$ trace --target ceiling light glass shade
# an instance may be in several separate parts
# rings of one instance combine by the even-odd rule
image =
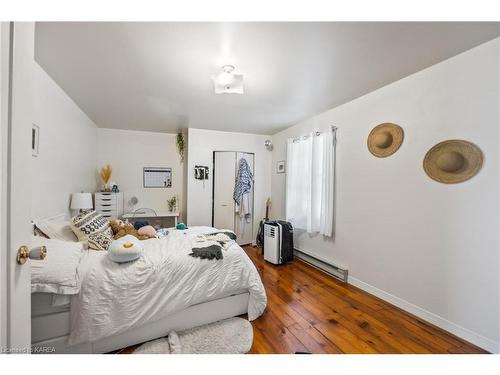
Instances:
[[[216,78],[218,84],[222,86],[226,86],[231,85],[234,79],[234,77],[232,73],[225,72],[221,72]]]
[[[244,94],[243,85],[243,74],[233,74],[234,66],[230,65],[226,65],[222,67],[223,71],[217,75],[212,77],[214,84],[214,90],[216,94],[224,94],[222,93],[231,94]]]

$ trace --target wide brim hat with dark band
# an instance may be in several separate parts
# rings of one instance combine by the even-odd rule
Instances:
[[[382,158],[387,157],[395,153],[400,147],[403,141],[404,135],[403,129],[398,125],[391,123],[383,123],[373,128],[368,137],[367,142],[368,149],[374,156]]]
[[[428,176],[432,179],[439,182],[449,184],[457,183],[465,181],[471,178],[478,173],[482,166],[483,160],[483,155],[479,147],[472,143],[464,140],[447,140],[434,145],[427,153],[423,161],[423,167]]]

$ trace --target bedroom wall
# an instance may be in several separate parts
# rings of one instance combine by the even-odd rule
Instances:
[[[306,120],[273,136],[274,145],[273,164],[286,158],[286,139],[315,130],[325,131],[333,124],[338,127],[335,241],[296,231],[296,247],[323,260],[349,267],[350,282],[490,351],[499,351],[499,238],[497,234],[499,226],[500,152],[500,39],[497,39],[343,105]],[[429,148],[443,139],[465,139],[476,143],[484,152],[484,164],[479,174],[467,182],[453,185],[440,184],[427,177],[422,167],[423,158]],[[367,136],[374,126],[384,122],[393,122],[403,126],[405,133],[404,143],[397,153],[386,159],[374,158],[366,147]],[[273,217],[285,218],[285,174],[276,174],[273,168],[272,179]]]
[[[96,146],[97,128],[93,121],[79,108],[35,61],[34,74],[35,99],[34,112],[34,123],[40,127],[39,146],[39,155],[32,158],[33,177],[32,210],[32,218],[41,218],[69,212],[71,193],[80,191],[91,192],[95,191],[96,185]]]
[[[212,220],[212,177],[213,151],[241,151],[255,153],[255,169],[254,212],[253,237],[255,238],[258,228],[258,224],[265,214],[265,202],[271,195],[271,169],[272,153],[266,150],[264,143],[266,139],[271,139],[271,136],[241,133],[216,131],[189,128],[188,132],[187,187],[187,225],[206,225],[211,226]],[[209,166],[209,179],[204,181],[196,180],[194,176],[194,165]]]
[[[109,163],[113,169],[113,174],[111,180],[116,182],[124,195],[124,207],[126,211],[133,209],[128,203],[131,197],[136,196],[139,202],[135,208],[145,207],[160,210],[167,210],[167,200],[174,195],[178,197],[181,216],[182,221],[185,216],[186,209],[185,202],[184,169],[179,157],[176,144],[176,134],[152,132],[135,131],[99,128],[98,133],[96,170]],[[172,167],[172,188],[143,188],[143,167]]]

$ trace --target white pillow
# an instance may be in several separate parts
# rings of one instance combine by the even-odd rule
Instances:
[[[62,219],[56,220],[35,220],[34,223],[36,227],[48,237],[51,239],[56,239],[75,242],[79,240],[71,228],[69,220],[65,220],[61,218]]]
[[[31,264],[31,293],[39,292],[69,295],[78,294],[80,289],[80,284],[77,272],[77,268],[83,253],[83,244],[78,242],[73,242],[54,239],[48,239],[38,236],[32,236],[31,247],[46,246],[48,252],[44,260],[30,260]]]
[[[113,261],[117,263],[124,263],[133,261],[143,256],[143,251],[144,247],[143,243],[134,236],[130,235],[126,235],[111,242],[110,247],[109,245],[107,256]]]

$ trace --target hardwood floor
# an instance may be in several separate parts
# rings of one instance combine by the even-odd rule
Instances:
[[[298,352],[321,353],[448,353],[486,353],[485,351],[357,288],[339,281],[302,261],[296,260],[286,265],[276,266],[264,261],[257,247],[247,246],[245,250],[256,266],[262,278],[268,298],[268,306],[263,316],[252,322],[254,330],[254,342],[250,353],[294,353]]]
[[[257,268],[265,287],[268,299],[268,305],[264,314],[252,323],[254,330],[254,340],[250,353],[258,354],[285,353],[292,354],[297,352],[316,353],[382,353],[386,354],[407,353],[481,354],[485,351],[390,304],[353,286],[345,284],[307,264],[297,259],[286,265],[276,266],[264,261],[258,248],[247,245],[244,249]],[[140,345],[135,345],[116,352],[125,354],[130,353]]]

